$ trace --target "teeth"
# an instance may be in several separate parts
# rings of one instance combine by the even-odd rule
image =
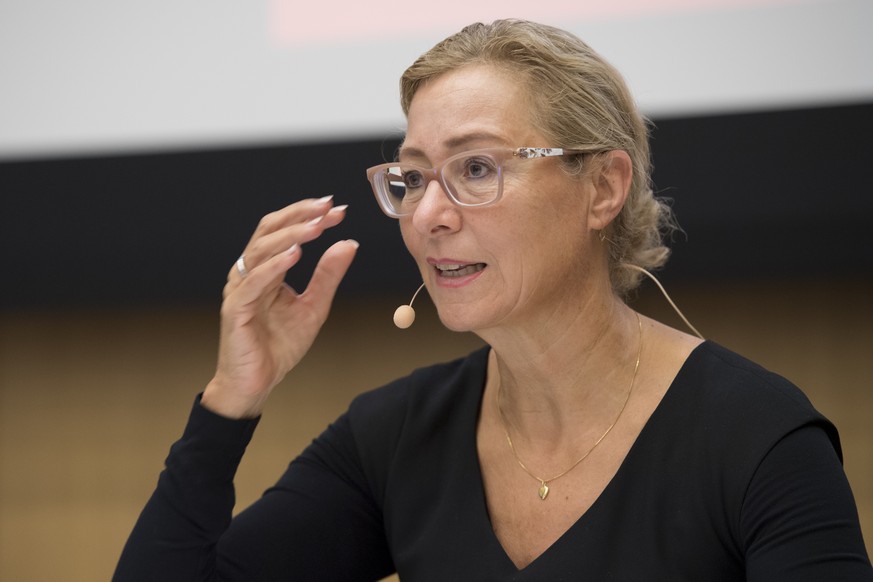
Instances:
[[[476,264],[461,265],[457,264],[453,265],[436,265],[436,268],[442,276],[451,277],[461,277],[483,270],[486,264],[480,263],[474,263]]]

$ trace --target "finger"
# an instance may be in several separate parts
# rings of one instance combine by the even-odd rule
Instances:
[[[345,275],[353,260],[359,247],[359,242],[352,240],[344,240],[336,243],[327,249],[320,259],[305,291],[299,296],[300,300],[307,301],[318,311],[322,318],[326,318],[329,309],[339,284]]]
[[[247,250],[253,257],[256,265],[258,261],[265,260],[277,253],[282,252],[294,244],[301,244],[309,242],[319,237],[325,230],[339,224],[346,216],[347,204],[330,208],[325,212],[303,223],[292,224],[254,241]]]
[[[306,222],[306,225],[322,230],[322,231],[337,225],[344,219],[348,206],[347,204],[332,207],[326,212],[320,216]]]
[[[241,278],[236,284],[230,283],[226,286],[225,301],[229,309],[245,306],[254,306],[260,304],[264,301],[271,301],[284,283],[285,276],[288,270],[298,263],[302,255],[300,244],[294,244],[283,252],[275,255],[258,266],[256,270],[251,270],[246,278]]]
[[[337,225],[344,219],[347,205],[328,208],[326,212],[312,218],[306,222],[289,225],[270,233],[257,238],[253,238],[244,251],[245,265],[248,272],[252,272],[263,262],[278,254],[282,253],[295,244],[301,244],[309,242],[317,238],[327,229]]]
[[[310,221],[326,213],[331,207],[333,203],[333,196],[329,195],[318,199],[306,199],[290,204],[283,208],[267,214],[261,218],[252,236],[252,240],[277,231],[287,226]]]

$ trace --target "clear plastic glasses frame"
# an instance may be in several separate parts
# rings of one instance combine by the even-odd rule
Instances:
[[[367,176],[380,207],[388,217],[399,218],[413,213],[431,181],[437,180],[447,197],[455,204],[461,207],[483,207],[494,203],[501,199],[507,162],[549,157],[589,153],[583,150],[556,148],[520,147],[516,148],[492,148],[467,151],[448,158],[441,164],[433,168],[427,168],[411,163],[395,162],[378,165],[367,169]]]

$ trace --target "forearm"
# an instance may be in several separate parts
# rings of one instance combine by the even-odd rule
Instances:
[[[215,546],[230,524],[235,500],[233,478],[242,455],[257,424],[257,420],[236,421],[220,417],[201,407],[198,398],[182,438],[173,445],[155,491],[140,516],[124,549],[113,580],[117,582],[148,580],[175,581],[209,580],[213,570]]]

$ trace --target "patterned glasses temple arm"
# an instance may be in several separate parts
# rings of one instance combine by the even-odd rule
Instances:
[[[513,155],[522,159],[526,159],[556,156],[560,156],[568,154],[580,154],[585,152],[578,150],[558,148],[523,147],[522,147],[519,147],[513,153]]]

